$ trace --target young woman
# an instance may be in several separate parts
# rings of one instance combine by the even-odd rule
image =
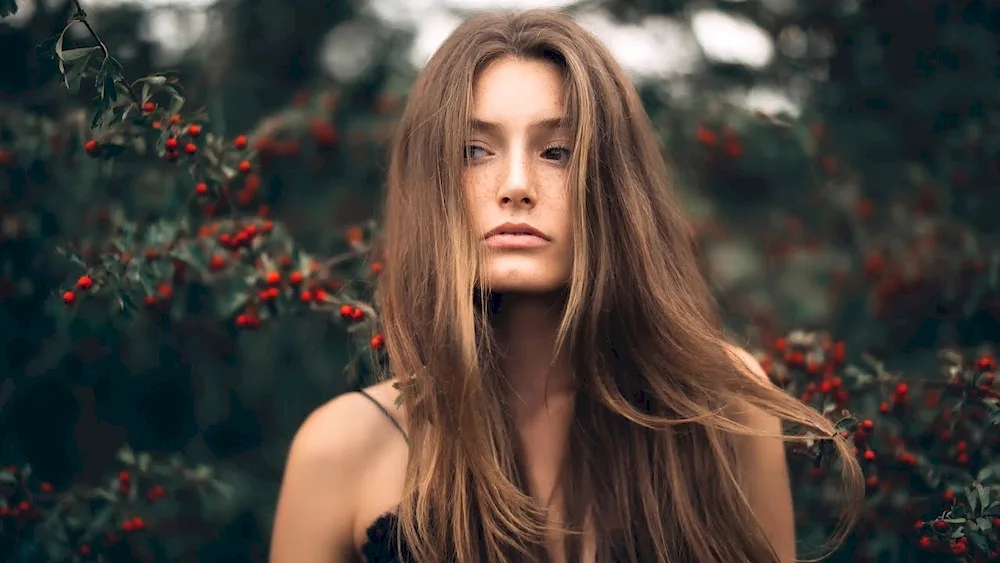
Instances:
[[[386,270],[379,281],[381,320],[393,379],[334,399],[309,417],[293,441],[278,505],[271,553],[274,563],[370,561],[494,563],[523,561],[783,562],[795,560],[793,512],[783,445],[781,419],[833,442],[843,461],[846,505],[856,507],[862,490],[859,465],[824,417],[772,386],[752,356],[726,343],[708,289],[698,269],[689,228],[673,195],[654,130],[632,84],[606,48],[565,15],[544,11],[476,16],[463,24],[445,41],[415,82],[392,147],[385,218]]]

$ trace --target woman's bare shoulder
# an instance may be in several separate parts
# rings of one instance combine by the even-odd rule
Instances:
[[[276,561],[313,561],[305,551],[336,554],[337,561],[351,559],[354,552],[355,525],[358,518],[368,518],[371,490],[367,476],[397,449],[398,431],[371,399],[360,393],[345,393],[320,406],[307,417],[294,436],[287,459],[276,513],[272,554]],[[392,414],[396,410],[393,400],[385,401],[394,390],[389,383],[371,387],[365,390]]]
[[[395,403],[396,391],[390,382],[384,382],[364,389],[368,396],[355,392],[342,394],[332,399],[312,412],[303,423],[293,439],[291,455],[301,453],[304,457],[330,463],[334,457],[342,462],[359,461],[363,462],[375,454],[395,430],[393,424],[372,400],[376,400],[396,421],[401,421],[401,413]]]

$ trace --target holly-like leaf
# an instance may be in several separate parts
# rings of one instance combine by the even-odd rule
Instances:
[[[0,0],[0,18],[7,17],[16,14],[18,10],[18,8],[16,0]]]

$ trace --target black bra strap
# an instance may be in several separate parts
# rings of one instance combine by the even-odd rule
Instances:
[[[395,417],[378,401],[362,388],[358,392],[367,398],[386,416],[399,432],[403,438],[405,442],[409,445],[408,437]]]

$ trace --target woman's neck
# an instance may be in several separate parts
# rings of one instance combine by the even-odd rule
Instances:
[[[552,402],[570,398],[574,395],[576,387],[569,360],[564,350],[557,355],[555,349],[556,337],[562,313],[562,297],[557,295],[504,294],[496,297],[496,307],[493,322],[500,347],[504,352],[500,367],[509,385],[510,398],[514,409],[515,420],[533,416]]]

